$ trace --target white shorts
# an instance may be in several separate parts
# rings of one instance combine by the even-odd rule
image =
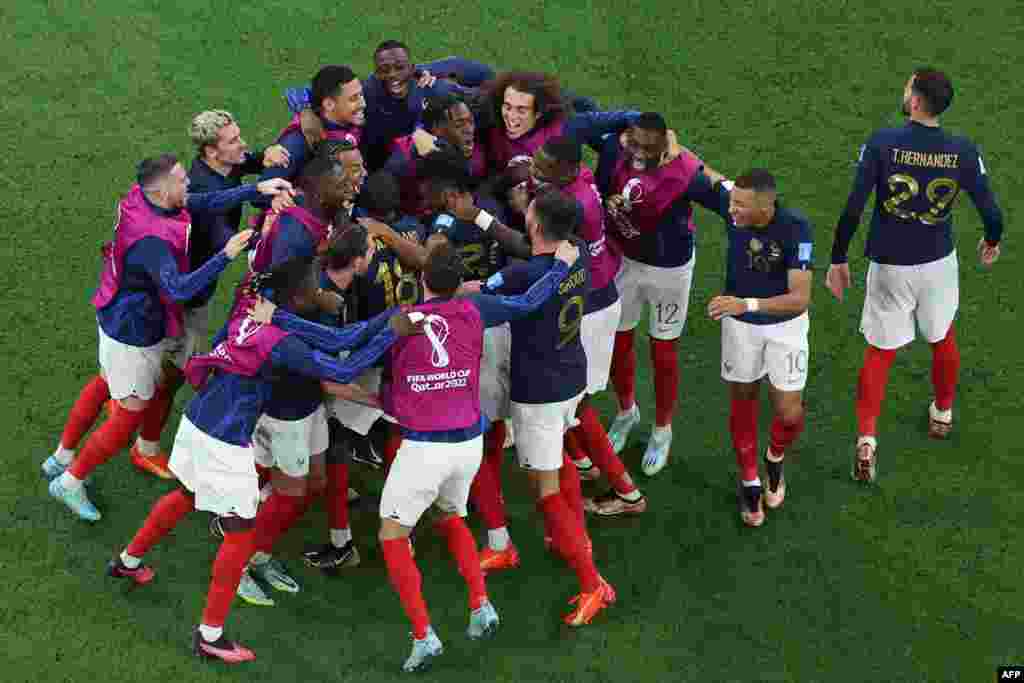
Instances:
[[[378,408],[334,397],[330,396],[325,398],[328,414],[336,418],[341,424],[363,436],[367,435],[371,427],[384,413]],[[370,367],[361,374],[353,383],[374,394],[379,392],[381,383],[382,367]]]
[[[119,400],[134,396],[145,401],[153,397],[161,379],[163,360],[171,341],[167,337],[154,345],[146,347],[127,345],[108,336],[98,324],[99,337],[98,360],[103,374],[107,381],[112,399]]]
[[[169,338],[166,352],[168,360],[178,368],[183,369],[188,360],[194,355],[203,352],[208,341],[209,315],[209,304],[193,309],[185,308],[183,319],[183,336],[174,338]]]
[[[957,255],[955,251],[946,257],[920,265],[888,265],[871,262],[867,272],[866,292],[860,328],[868,343],[880,349],[897,349],[915,340],[915,324],[927,342],[935,343],[945,338],[958,310],[959,298]]]
[[[502,420],[509,416],[511,345],[511,332],[508,323],[500,326],[485,329],[484,333],[480,375],[480,396],[481,410],[491,421]]]
[[[520,466],[525,469],[544,471],[560,470],[563,462],[563,439],[565,431],[577,425],[576,410],[584,395],[580,393],[572,398],[558,403],[534,404],[511,402],[511,419],[515,435],[515,446]]]
[[[257,422],[253,439],[253,450],[256,463],[266,468],[275,467],[285,474],[292,477],[305,477],[309,471],[311,457],[322,453],[327,450],[329,441],[325,410],[322,404],[310,415],[300,420],[282,420],[273,418],[265,414],[261,416]]]
[[[809,317],[806,312],[795,318],[782,322],[764,325],[751,324],[729,317],[722,318],[722,379],[728,382],[753,383],[767,375],[772,386],[781,392],[803,391],[807,381],[809,354]]]
[[[483,435],[467,441],[458,443],[427,442],[404,439],[388,474],[381,497],[380,517],[393,520],[406,527],[414,527],[427,509],[434,503],[442,512],[465,517],[467,513],[467,503],[472,483],[480,466],[483,454]]]
[[[255,519],[259,498],[259,483],[256,471],[253,448],[229,444],[213,437],[200,430],[183,414],[176,435],[168,466],[183,486],[195,495],[195,509],[223,516],[233,515],[245,519]]]
[[[615,336],[618,326],[622,307],[620,298],[612,304],[600,310],[584,315],[581,324],[581,340],[587,359],[587,394],[596,394],[606,389],[609,381],[611,364],[614,350]]]
[[[674,340],[681,336],[685,326],[695,261],[695,251],[690,260],[682,266],[669,268],[655,267],[624,258],[615,280],[621,299],[621,314],[618,331],[632,330],[637,326],[646,303],[650,305],[649,318],[649,333],[652,338],[660,340]]]

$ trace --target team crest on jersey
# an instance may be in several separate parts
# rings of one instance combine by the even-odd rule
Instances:
[[[767,273],[772,271],[782,261],[783,253],[781,245],[775,241],[770,241],[766,244],[754,236],[748,241],[747,252],[749,265],[751,269],[758,272]]]

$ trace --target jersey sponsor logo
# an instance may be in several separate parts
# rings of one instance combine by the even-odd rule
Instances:
[[[808,242],[800,242],[798,248],[798,260],[803,261],[810,261],[812,256],[812,243]]]
[[[450,358],[444,344],[450,334],[449,325],[441,315],[431,314],[426,317],[423,326],[425,334],[432,347],[431,363],[434,367],[441,368],[447,367],[450,363]]]

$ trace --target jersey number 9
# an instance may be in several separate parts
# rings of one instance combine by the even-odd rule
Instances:
[[[561,350],[574,341],[578,336],[584,312],[584,297],[577,295],[568,299],[562,307],[558,315],[559,333],[559,340],[555,350]]]
[[[925,192],[927,198],[931,205],[927,211],[917,212],[900,208],[901,204],[912,199],[920,194],[920,186],[917,180],[911,176],[903,174],[894,174],[887,179],[892,196],[884,202],[883,207],[889,213],[903,220],[917,220],[926,225],[940,225],[948,219],[947,211],[959,192],[959,183],[951,178],[936,178],[927,185]],[[901,191],[897,191],[900,185],[906,188]]]

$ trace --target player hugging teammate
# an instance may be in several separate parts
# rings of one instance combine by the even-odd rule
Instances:
[[[109,576],[146,585],[156,574],[143,560],[191,510],[206,511],[221,545],[213,562],[206,604],[192,639],[196,655],[232,663],[252,660],[255,653],[223,635],[233,597],[272,606],[267,588],[296,593],[301,582],[274,553],[275,544],[319,498],[327,510],[328,534],[302,556],[306,564],[333,575],[360,562],[349,520],[350,464],[367,463],[385,474],[377,540],[388,577],[412,626],[413,645],[402,668],[421,671],[443,652],[440,631],[431,620],[411,538],[427,512],[467,584],[470,639],[492,636],[500,622],[485,576],[522,565],[511,535],[501,483],[509,430],[544,526],[543,542],[574,574],[578,583],[565,624],[583,627],[617,601],[616,591],[597,568],[588,518],[641,514],[657,505],[640,491],[621,458],[641,415],[636,393],[635,331],[646,309],[654,393],[653,426],[639,465],[652,478],[685,449],[687,438],[672,440],[681,383],[679,355],[696,263],[697,205],[721,217],[728,246],[724,286],[706,310],[721,326],[721,376],[730,394],[729,430],[736,458],[741,523],[756,528],[786,500],[785,456],[805,428],[803,393],[809,376],[813,230],[806,216],[779,199],[783,181],[756,167],[730,181],[681,144],[662,114],[596,110],[587,98],[565,97],[555,76],[527,71],[502,71],[457,56],[417,66],[401,41],[383,41],[373,53],[375,74],[362,81],[344,64],[320,67],[307,87],[287,91],[292,117],[269,149],[250,156],[234,116],[220,109],[199,113],[189,129],[198,152],[189,177],[172,154],[145,160],[137,169],[137,183],[121,201],[96,296],[100,370],[77,398],[55,452],[42,463],[50,494],[87,522],[101,519],[84,488],[88,474],[130,444],[133,465],[180,485],[157,501],[134,538],[108,565]],[[868,343],[858,384],[853,478],[868,484],[877,477],[879,413],[894,352],[921,333],[933,348],[929,434],[949,436],[960,360],[953,327],[959,296],[951,210],[962,188],[973,199],[986,226],[979,259],[988,266],[999,257],[1003,222],[978,148],[938,126],[954,92],[946,74],[923,67],[904,86],[906,126],[876,131],[859,152],[855,185],[837,227],[826,284],[840,300],[851,283],[848,249],[868,196],[878,194],[867,242],[868,274],[861,329]],[[250,265],[227,319],[206,353],[207,303],[227,263],[248,249]],[[159,452],[159,439],[176,391],[187,378],[196,390],[181,419],[169,458]],[[619,407],[607,432],[592,401],[611,381]],[[758,447],[760,387],[765,378],[773,415],[766,449]],[[482,552],[465,521],[471,503],[488,532]],[[238,229],[245,200],[257,207],[259,232]],[[581,481],[603,478],[610,490],[584,499]],[[596,172],[583,161],[583,145],[599,154]],[[77,450],[108,400],[109,415]],[[240,185],[249,173],[263,174],[256,186]]]

